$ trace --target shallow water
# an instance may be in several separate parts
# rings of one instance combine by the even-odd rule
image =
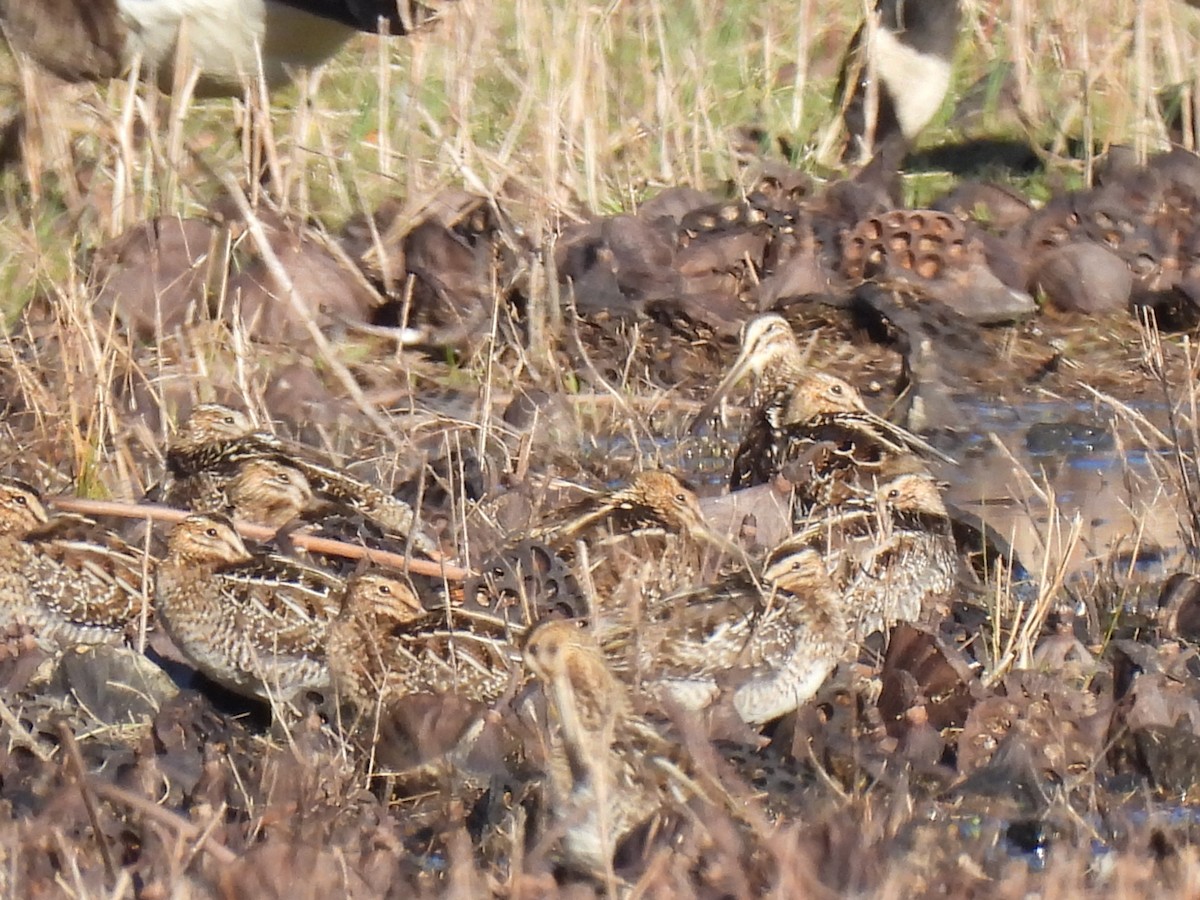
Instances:
[[[1169,454],[1147,451],[1124,434],[1109,411],[1091,402],[1028,399],[1008,405],[975,398],[958,398],[970,430],[936,440],[960,465],[939,465],[935,473],[947,483],[947,503],[982,520],[1007,540],[1035,578],[1049,555],[1050,565],[1067,555],[1067,574],[1083,571],[1101,561],[1118,561],[1129,573],[1155,577],[1174,570],[1184,554],[1174,487],[1163,484],[1163,474],[1173,462]],[[684,473],[707,500],[708,509],[723,492],[743,419],[735,414],[727,425],[704,429],[694,437],[679,420],[651,423],[646,429],[590,437],[581,451],[594,467],[621,473],[649,460]],[[1161,428],[1165,423],[1166,407],[1145,404],[1136,409]],[[1079,518],[1079,540],[1067,540],[1074,519]]]
[[[1135,571],[1148,575],[1171,570],[1183,553],[1175,493],[1162,479],[1171,458],[1129,444],[1109,412],[1090,403],[1038,401],[1003,406],[976,402],[971,410],[978,422],[958,453],[959,467],[943,467],[940,473],[949,484],[947,501],[978,516],[1006,537],[1025,564],[1035,569],[1050,549],[1052,560],[1069,551],[1068,573],[1102,560],[1122,559]],[[1160,426],[1167,415],[1164,407],[1144,406],[1137,410]],[[1065,545],[1072,520],[1079,519],[1079,540],[1069,549]],[[1056,508],[1059,525],[1050,524]]]

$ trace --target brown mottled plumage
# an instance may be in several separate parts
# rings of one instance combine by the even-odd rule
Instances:
[[[956,583],[958,557],[948,514],[937,482],[927,474],[907,472],[879,486],[874,496],[879,511],[880,533],[865,541],[854,553],[843,553],[842,571],[845,584],[847,615],[861,637],[899,622],[917,621],[937,601],[946,597]]]
[[[846,618],[857,641],[897,623],[917,621],[947,595],[956,583],[959,556],[938,482],[925,472],[904,471],[892,474],[880,484],[848,500],[840,509],[827,510],[807,523],[791,540],[806,541],[821,549],[834,580],[844,596]]]
[[[627,485],[617,490],[598,494],[557,512],[549,523],[534,533],[556,550],[568,549],[576,540],[651,531],[685,534],[701,540],[712,539],[712,534],[705,521],[694,490],[672,473],[660,470],[646,470],[635,475]]]
[[[89,520],[74,516],[49,517],[35,488],[14,479],[0,479],[0,626],[15,625],[28,626],[44,646],[119,642],[145,612],[147,597],[145,578],[150,566],[143,553]]]
[[[747,374],[752,374],[754,381],[749,402],[751,407],[758,407],[764,400],[778,389],[794,383],[806,373],[805,355],[793,330],[787,321],[779,314],[769,313],[751,318],[742,328],[740,354],[693,422],[694,431],[712,417],[718,405]]]
[[[640,471],[623,488],[594,496],[558,512],[553,523],[540,532],[544,540],[564,556],[573,559],[576,578],[593,586],[598,615],[604,616],[610,606],[621,607],[627,595],[634,590],[649,602],[657,596],[704,578],[723,558],[737,555],[740,551],[708,526],[693,488],[671,473],[657,470]],[[575,543],[582,540],[587,548],[587,555],[574,560]],[[588,565],[586,573],[581,569],[585,558]]]
[[[347,584],[340,614],[331,622],[327,635],[327,652],[333,681],[342,697],[361,707],[367,707],[385,698],[393,668],[390,659],[390,635],[396,629],[423,618],[427,614],[420,600],[407,582],[381,574],[364,572],[353,576]]]
[[[194,408],[166,454],[168,474],[161,491],[164,502],[200,512],[224,511],[234,505],[229,493],[233,479],[249,464],[266,460],[300,471],[313,497],[331,511],[358,514],[401,542],[411,539],[417,552],[437,552],[436,542],[421,531],[412,508],[380,488],[354,476],[320,456],[310,448],[282,441],[270,433],[255,431],[247,416],[220,404],[202,404]]]
[[[45,525],[50,520],[37,490],[25,482],[10,478],[0,478],[0,536],[23,536],[41,525]]]
[[[229,481],[226,492],[229,503],[228,511],[237,519],[269,527],[280,527],[296,518],[309,509],[315,499],[307,478],[301,469],[279,459],[265,457],[260,459],[251,459],[241,464]]]
[[[735,456],[729,485],[733,491],[767,482],[788,465],[800,464],[802,476],[797,482],[798,504],[805,513],[819,505],[835,505],[845,497],[845,485],[856,485],[899,457],[932,458],[953,462],[921,438],[871,412],[856,389],[846,381],[827,373],[810,371],[791,384],[777,388],[754,413]]]
[[[257,458],[263,455],[251,437],[255,432],[255,426],[244,413],[222,404],[206,403],[195,406],[180,426],[166,453],[167,478],[155,491],[165,504],[201,512],[217,511],[230,506],[226,491],[231,472],[240,460]]]
[[[785,541],[770,554],[758,580],[745,571],[713,587],[699,588],[665,598],[650,613],[649,619],[606,641],[606,650],[630,660],[646,686],[688,708],[701,709],[713,703],[724,689],[730,690],[733,707],[746,723],[761,724],[797,708],[816,692],[847,648],[849,638],[841,596],[829,578],[823,558],[806,539]]]
[[[615,678],[591,635],[569,620],[556,620],[540,624],[530,635],[523,651],[528,670],[539,679],[548,703],[550,757],[548,761],[547,803],[551,829],[561,837],[560,846],[566,864],[595,873],[608,870],[616,845],[637,825],[659,812],[667,801],[659,763],[669,749],[663,739],[633,711],[625,687]]]
[[[520,656],[511,640],[522,632],[481,613],[469,613],[448,608],[427,613],[407,582],[377,573],[363,573],[350,580],[340,614],[328,628],[328,656],[334,681],[343,696],[361,708],[387,703],[405,695],[417,693],[453,693],[485,704],[495,701],[510,684]]]
[[[241,438],[255,432],[255,425],[245,413],[221,403],[201,403],[193,407],[181,425],[171,445],[170,453],[181,458],[191,453],[201,452],[210,445],[220,440]]]
[[[251,555],[229,519],[219,514],[191,515],[170,531],[167,554],[159,565],[156,594],[159,619],[179,649],[204,674],[234,691],[259,698],[287,700],[300,690],[323,687],[329,682],[324,643],[329,622],[333,619],[345,583],[324,571],[272,555]]]

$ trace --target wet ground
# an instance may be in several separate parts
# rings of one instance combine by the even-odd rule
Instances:
[[[1169,449],[1147,450],[1123,415],[1078,389],[1069,398],[1013,390],[1011,402],[975,394],[955,395],[969,426],[934,437],[961,465],[941,469],[951,502],[1002,534],[1029,573],[1026,594],[1013,593],[999,619],[984,606],[965,607],[943,623],[940,633],[895,637],[886,658],[867,663],[868,681],[843,670],[801,715],[771,728],[766,748],[715,745],[730,784],[739,784],[752,824],[730,821],[723,839],[678,844],[667,858],[657,839],[630,851],[620,875],[653,892],[752,895],[790,883],[820,893],[932,892],[947,896],[1041,893],[1055,883],[1106,894],[1148,882],[1182,884],[1200,814],[1192,777],[1200,771],[1200,692],[1191,676],[1200,629],[1179,608],[1194,600],[1160,597],[1165,577],[1181,569],[1184,557]],[[222,896],[265,896],[300,873],[308,888],[275,896],[320,896],[325,890],[371,896],[394,892],[540,896],[559,890],[604,891],[594,880],[554,868],[552,847],[517,836],[538,821],[537,781],[520,769],[492,775],[464,791],[450,779],[413,796],[387,778],[371,777],[361,749],[345,743],[329,710],[311,706],[283,732],[268,716],[169,665],[175,685],[134,655],[70,657],[44,685],[18,660],[5,662],[8,753],[0,758],[0,801],[12,815],[5,839],[21,850],[13,890],[59,882],[78,892],[109,885],[88,806],[97,803],[107,848],[131,873],[134,896],[172,896],[183,870],[201,885],[222,885]],[[573,426],[537,432],[555,448],[533,452],[529,476],[552,471],[599,486],[619,484],[630,470],[655,462],[681,470],[701,489],[706,510],[717,520],[731,499],[722,489],[741,418],[687,433],[696,401],[648,397],[616,401],[575,396],[551,402]],[[997,652],[1036,603],[1040,583],[1065,558],[1065,583],[1054,592],[1035,658],[1014,659],[996,679]],[[1166,429],[1168,408],[1135,390],[1123,395],[1149,423]],[[59,724],[68,724],[81,748],[90,791],[82,789]],[[429,405],[469,421],[475,404],[442,392]],[[98,684],[136,685],[136,707],[95,688]],[[1175,604],[1174,619],[1159,613],[1159,602]],[[139,806],[154,797],[158,819]],[[868,400],[880,409],[885,390]]]
[[[0,840],[13,850],[0,884],[12,894],[288,896],[737,896],[1003,896],[1147,893],[1147,886],[1195,887],[1200,859],[1193,849],[1200,815],[1200,583],[1191,576],[1184,514],[1196,447],[1172,433],[1172,410],[1189,411],[1187,348],[1167,338],[1167,393],[1146,366],[1135,321],[1124,309],[1105,315],[1040,312],[1032,324],[952,327],[917,386],[945,402],[928,435],[960,464],[939,468],[952,506],[996,535],[1022,568],[1013,577],[970,582],[944,617],[925,628],[903,627],[842,666],[811,704],[767,729],[762,742],[652,709],[665,734],[731,791],[736,809],[711,816],[684,803],[628,843],[609,878],[564,869],[547,834],[541,740],[505,701],[487,719],[502,733],[482,757],[414,785],[394,771],[427,748],[397,725],[363,740],[320,698],[305,698],[273,724],[270,711],[222,693],[158,652],[74,653],[42,667],[20,634],[1,657]],[[574,490],[614,488],[642,467],[667,466],[691,478],[713,523],[735,526],[752,510],[758,544],[770,547],[791,527],[785,502],[770,485],[729,496],[723,489],[744,414],[734,403],[724,425],[687,426],[736,350],[734,335],[767,263],[743,266],[746,248],[737,242],[711,293],[679,298],[676,289],[701,283],[673,253],[601,272],[580,263],[576,283],[593,276],[594,307],[580,314],[580,348],[564,333],[532,376],[521,328],[480,338],[478,312],[494,310],[491,231],[426,228],[444,254],[473,248],[456,291],[424,286],[423,326],[432,346],[413,350],[390,332],[343,346],[353,377],[401,435],[393,443],[302,344],[303,331],[256,333],[234,354],[224,320],[187,321],[160,342],[118,344],[111,360],[77,351],[84,343],[50,303],[32,310],[7,348],[4,468],[55,490],[71,488],[133,500],[162,473],[161,446],[179,412],[198,399],[255,401],[283,431],[346,454],[361,476],[409,492],[421,461],[454,450],[448,483],[425,495],[428,523],[472,566]],[[908,326],[864,323],[834,303],[805,301],[785,308],[805,338],[818,334],[812,364],[851,379],[880,414],[896,403]],[[630,216],[594,225],[589,263],[641,248],[647,223],[618,240]],[[438,735],[454,712],[436,704],[412,714],[421,739]],[[443,307],[446,295],[463,300],[474,319]],[[690,302],[648,315],[665,298]],[[543,584],[567,565],[551,559]]]

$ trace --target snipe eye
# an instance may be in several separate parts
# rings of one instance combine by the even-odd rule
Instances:
[[[390,585],[385,584],[381,584],[378,589],[381,594],[386,595],[391,595],[392,591]]]
[[[218,535],[218,529],[214,527],[209,527],[205,529],[205,536],[212,538],[216,538]]]
[[[231,426],[236,424],[236,420],[234,416],[230,415],[223,416],[223,423]]]
[[[839,396],[843,393],[843,389],[842,385],[836,384],[830,385],[830,393],[835,396]]]
[[[887,495],[887,499],[891,500],[898,499],[901,495],[901,491],[897,488],[893,488],[888,491]]]
[[[685,503],[687,500],[687,495],[684,493],[677,493],[674,498],[676,502],[681,503]]]
[[[19,494],[14,496],[14,501],[17,505],[22,506],[28,506],[28,497]]]
[[[281,472],[277,474],[278,480],[284,484],[290,484],[291,480],[290,476],[286,472]]]

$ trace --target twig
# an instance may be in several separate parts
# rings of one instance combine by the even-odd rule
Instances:
[[[72,731],[66,723],[59,723],[59,731],[67,757],[67,761],[74,770],[87,813],[101,854],[106,872],[110,882],[115,881],[117,872],[107,838],[103,831],[94,793],[91,789],[79,748]]]
[[[91,780],[90,785],[95,794],[111,803],[121,804],[149,819],[167,827],[185,839],[196,842],[220,864],[228,865],[237,861],[239,856],[211,835],[209,827],[203,830],[179,815],[131,792],[109,783]]]
[[[1118,412],[1133,424],[1144,430],[1164,447],[1173,447],[1173,441],[1168,435],[1153,425],[1145,415],[1113,397],[1085,383],[1079,385],[1097,400],[1109,406]],[[1149,445],[1144,436],[1139,434],[1139,438]]]
[[[0,697],[0,721],[12,730],[12,739],[26,747],[43,763],[50,762],[53,758],[52,752],[47,750],[23,725],[9,707],[2,697]]]
[[[363,390],[347,367],[337,356],[331,343],[316,323],[311,309],[305,305],[302,293],[296,286],[271,245],[263,225],[238,182],[230,173],[214,169],[197,149],[189,144],[188,150],[195,162],[211,177],[219,181],[243,217],[248,233],[272,280],[276,283],[280,297],[292,310],[304,327],[324,361],[350,397],[376,428],[393,443],[399,443],[399,437],[393,426],[365,396]]]
[[[471,574],[468,569],[448,563],[443,559],[429,560],[413,559],[394,552],[372,549],[350,543],[293,532],[288,536],[292,544],[305,550],[352,559],[365,559],[373,563],[421,575],[444,578],[450,581],[463,581]],[[180,522],[191,513],[162,505],[97,500],[73,497],[49,497],[46,501],[55,508],[82,514],[144,519],[172,523]],[[240,534],[255,540],[265,541],[273,538],[278,533],[275,529],[238,521],[236,527]]]
[[[1046,490],[1039,486],[1033,477],[995,433],[989,431],[988,436],[990,441],[1008,460],[1012,464],[1014,473],[1021,477],[1029,488],[1043,504],[1050,506],[1052,500]]]
[[[224,820],[227,807],[227,803],[223,801],[212,813],[208,822],[193,841],[182,862],[182,868],[186,870],[198,853],[205,849],[205,844],[212,838],[212,834],[216,827]],[[218,846],[222,846],[218,841]]]

